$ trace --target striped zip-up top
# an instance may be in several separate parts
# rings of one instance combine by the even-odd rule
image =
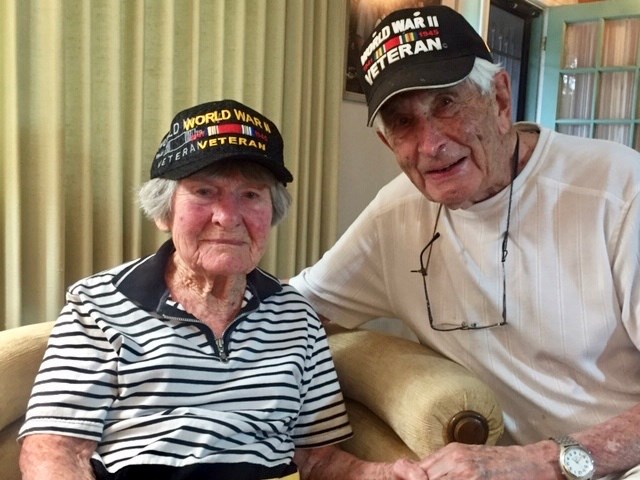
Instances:
[[[170,240],[155,254],[81,280],[69,289],[67,302],[53,330],[33,391],[20,437],[36,433],[59,434],[97,441],[98,445],[94,460],[100,461],[110,473],[135,464],[158,464],[179,467],[202,463],[249,464],[272,467],[290,464],[296,447],[326,446],[349,437],[351,433],[325,333],[316,314],[295,288],[282,284],[258,268],[248,275],[244,308],[220,338],[215,338],[211,330],[170,300],[164,278],[165,265],[174,248]]]

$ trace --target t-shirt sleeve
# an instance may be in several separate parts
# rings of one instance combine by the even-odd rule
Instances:
[[[297,448],[318,447],[335,443],[345,440],[353,434],[349,423],[343,398],[324,329],[317,318],[312,318],[310,322],[309,342],[302,380],[302,405],[297,422],[292,434],[292,438]]]
[[[374,318],[393,316],[392,308],[389,303],[383,267],[381,236],[377,219],[378,205],[380,199],[376,198],[360,215],[335,244],[322,257],[316,264],[303,270],[297,275],[290,279],[290,283],[308,299],[318,313],[336,323],[349,328],[355,328]]]
[[[107,412],[115,397],[116,387],[116,356],[112,346],[81,305],[72,294],[69,294],[65,305],[51,333],[46,351],[33,387],[26,414],[26,419],[19,433],[19,439],[31,434],[55,434],[99,441],[101,437]]]

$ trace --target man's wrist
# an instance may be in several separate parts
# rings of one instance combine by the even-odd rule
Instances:
[[[596,466],[595,461],[591,453],[587,448],[574,438],[568,435],[550,438],[559,445],[558,464],[563,478],[570,480],[591,480],[594,475]]]
[[[560,467],[559,461],[560,447],[553,439],[550,438],[524,447],[526,449],[534,447],[538,449],[537,454],[543,460],[543,464],[547,467],[542,471],[540,473],[540,478],[559,480],[566,480]]]

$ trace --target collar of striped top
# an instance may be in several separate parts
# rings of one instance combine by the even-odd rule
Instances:
[[[113,281],[116,288],[124,295],[143,309],[149,311],[158,311],[165,308],[168,289],[164,277],[167,263],[171,255],[176,250],[172,240],[167,240],[155,254],[133,262],[116,276]],[[283,289],[282,286],[277,279],[257,267],[247,275],[247,287],[251,292],[253,298],[260,302]],[[255,308],[251,300],[245,308]]]

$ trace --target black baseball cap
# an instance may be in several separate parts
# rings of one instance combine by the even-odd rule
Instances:
[[[476,58],[483,58],[493,63],[493,59],[486,43],[462,15],[448,7],[439,5],[420,8],[411,8],[394,11],[379,23],[365,42],[360,56],[361,66],[359,70],[359,77],[368,105],[368,123],[370,127],[379,110],[386,101],[396,94],[404,91],[452,86],[464,80],[472,70]]]
[[[237,101],[226,99],[200,104],[179,112],[172,121],[169,131],[164,137],[152,163],[150,178],[165,178],[177,180],[187,177],[218,161],[225,160],[251,160],[269,169],[282,184],[293,181],[293,176],[285,166],[284,160],[282,136],[273,122],[260,113]]]

